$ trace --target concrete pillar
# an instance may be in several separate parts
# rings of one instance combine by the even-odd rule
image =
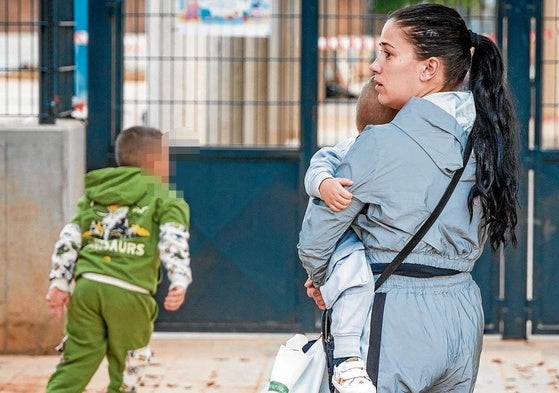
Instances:
[[[0,124],[0,353],[15,353],[38,354],[51,353],[63,336],[63,321],[58,321],[51,315],[44,298],[48,288],[48,276],[53,246],[63,225],[71,218],[76,203],[83,190],[83,178],[85,170],[85,127],[80,121],[60,120],[54,125]]]

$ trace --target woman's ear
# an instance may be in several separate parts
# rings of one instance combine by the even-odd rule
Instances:
[[[441,67],[441,63],[438,57],[430,57],[424,61],[420,74],[420,79],[423,83],[432,79],[438,74]]]

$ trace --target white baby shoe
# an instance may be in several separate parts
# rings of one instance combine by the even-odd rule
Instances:
[[[360,358],[352,357],[337,365],[334,369],[332,380],[332,382],[338,393],[376,393],[376,389],[366,371],[365,364]]]

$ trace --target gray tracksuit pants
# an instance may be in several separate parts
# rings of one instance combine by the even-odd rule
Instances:
[[[383,285],[376,294],[370,321],[362,337],[363,348],[367,348],[367,370],[379,392],[388,393],[420,392],[439,393],[458,393],[473,392],[479,366],[479,362],[482,346],[484,319],[480,291],[469,273],[461,273],[456,275],[430,278],[416,278],[393,275]]]

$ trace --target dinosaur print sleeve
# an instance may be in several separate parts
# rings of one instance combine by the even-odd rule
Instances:
[[[158,247],[161,261],[167,270],[169,279],[171,283],[170,288],[177,286],[181,286],[187,288],[192,281],[192,277],[190,265],[190,257],[188,241],[189,239],[189,232],[183,225],[168,222],[160,226],[160,234]]]
[[[81,235],[79,226],[75,224],[66,224],[60,233],[58,241],[55,244],[53,253],[51,257],[51,270],[49,276],[51,282],[51,286],[55,286],[64,291],[70,292],[70,284],[73,278],[75,265],[77,260],[79,251],[81,247]]]

